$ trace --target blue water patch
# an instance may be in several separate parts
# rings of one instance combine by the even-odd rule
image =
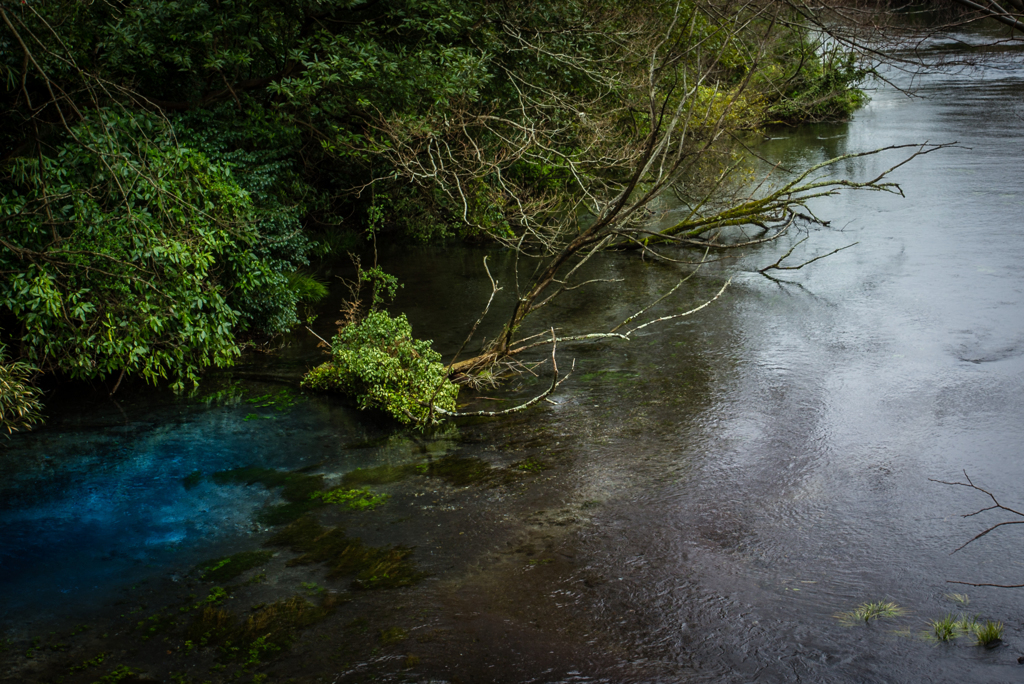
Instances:
[[[374,451],[350,446],[380,434],[345,408],[321,399],[290,400],[283,408],[264,401],[255,405],[236,394],[234,402],[207,404],[172,404],[147,413],[145,421],[123,416],[119,425],[96,418],[89,425],[57,426],[15,438],[0,454],[0,620],[13,620],[30,611],[56,613],[103,599],[112,591],[153,575],[186,571],[199,559],[218,555],[219,548],[267,531],[254,521],[255,511],[277,499],[277,493],[261,486],[217,485],[208,479],[213,472],[250,465],[289,470],[330,462],[337,468],[364,467]]]

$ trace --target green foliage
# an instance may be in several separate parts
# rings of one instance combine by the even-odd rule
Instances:
[[[318,302],[328,295],[328,288],[324,283],[312,276],[299,272],[285,273],[289,288],[293,291],[298,300],[313,303]]]
[[[364,269],[360,266],[358,270],[358,280],[360,287],[364,284],[369,284],[371,291],[371,299],[370,310],[376,310],[393,299],[397,294],[397,290],[402,286],[396,277],[383,271],[379,266],[374,266],[368,269]]]
[[[643,143],[652,126],[641,89],[653,43],[663,46],[665,84],[698,83],[697,88],[665,87],[667,112],[685,95],[688,138],[700,150],[720,120],[728,131],[762,123],[844,118],[864,100],[856,85],[865,75],[850,56],[812,41],[805,31],[765,18],[684,3],[608,0],[487,2],[480,0],[252,0],[130,0],[123,2],[9,2],[0,37],[0,231],[0,332],[28,363],[77,378],[104,378],[125,373],[183,388],[209,368],[231,365],[249,336],[280,334],[298,324],[297,304],[322,299],[327,289],[306,270],[308,254],[337,254],[385,232],[424,242],[486,237],[513,243],[521,232],[584,213],[577,202],[614,194],[631,171],[628,152]],[[307,375],[307,386],[342,391],[405,422],[437,422],[429,406],[453,408],[455,392],[428,349],[408,335],[383,339],[386,317],[361,322],[335,344],[334,360]],[[372,290],[371,311],[393,297],[398,281],[375,267],[359,273]]]
[[[8,362],[5,347],[0,343],[0,430],[6,430],[8,435],[17,430],[27,430],[42,422],[41,390],[31,384],[30,378],[37,371],[34,367],[23,362]]]
[[[941,619],[932,619],[928,621],[931,634],[934,638],[940,641],[949,641],[955,639],[959,634],[959,622],[958,617],[948,614]]]
[[[256,254],[261,237],[254,223],[252,201],[226,168],[190,149],[176,146],[165,120],[143,113],[128,114],[110,109],[87,115],[72,131],[74,137],[44,156],[11,158],[4,164],[0,214],[5,220],[2,231],[9,248],[0,253],[0,270],[9,275],[0,281],[0,306],[18,321],[22,353],[45,370],[60,369],[75,378],[103,378],[118,372],[137,374],[151,382],[168,379],[176,389],[195,382],[206,367],[229,365],[240,352],[237,335],[257,320],[272,321],[276,333],[293,321],[295,297],[284,276]],[[266,299],[282,307],[273,317],[247,309],[247,302]]]
[[[853,112],[867,102],[867,95],[857,87],[873,72],[858,66],[855,54],[844,52],[836,48],[822,53],[822,46],[797,35],[782,43],[786,47],[777,61],[759,75],[758,82],[779,81],[769,85],[767,99],[769,104],[763,116],[768,123],[798,124],[806,122],[843,121],[849,119]]]
[[[440,355],[431,349],[429,341],[417,340],[412,337],[411,327],[404,315],[393,318],[385,312],[371,311],[362,321],[345,326],[332,341],[332,360],[313,369],[303,378],[302,385],[312,389],[337,392],[353,397],[361,409],[373,408],[386,411],[402,423],[413,423],[421,426],[441,422],[441,417],[434,407],[454,411],[458,387],[448,380],[445,368],[440,362]]]

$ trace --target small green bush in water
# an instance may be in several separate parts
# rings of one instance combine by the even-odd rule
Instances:
[[[388,412],[402,423],[422,425],[438,423],[442,417],[432,407],[454,412],[458,388],[448,378],[439,354],[430,348],[430,341],[413,339],[411,327],[404,315],[392,318],[386,312],[372,311],[362,321],[345,326],[332,341],[332,360],[313,369],[303,378],[302,385],[311,389],[340,392],[354,398],[361,409],[374,408]]]

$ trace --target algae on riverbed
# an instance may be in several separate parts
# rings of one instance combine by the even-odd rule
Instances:
[[[301,555],[289,561],[287,565],[301,565],[317,563],[325,563],[330,569],[329,577],[356,575],[351,585],[355,589],[371,589],[392,588],[410,585],[423,577],[407,559],[412,553],[411,549],[400,547],[377,547],[365,546],[358,538],[348,538],[340,528],[325,528],[311,517],[307,516],[297,520],[274,536],[267,544],[287,547]]]
[[[246,571],[263,564],[275,554],[270,551],[245,551],[221,558],[214,559],[198,564],[195,569],[200,573],[200,579],[211,582],[223,583],[234,579]]]
[[[299,596],[293,596],[260,608],[241,622],[227,610],[208,605],[196,616],[186,630],[185,650],[189,651],[196,647],[217,645],[222,661],[240,661],[244,665],[254,665],[261,661],[265,655],[283,650],[294,640],[296,630],[307,627],[323,619],[333,612],[339,601],[335,594],[326,594],[318,606]]]

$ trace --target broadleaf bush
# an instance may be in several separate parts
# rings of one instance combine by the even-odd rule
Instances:
[[[402,423],[423,426],[441,422],[442,417],[436,409],[454,411],[458,387],[449,380],[439,354],[431,348],[430,341],[414,339],[411,327],[404,314],[394,317],[382,311],[370,311],[363,320],[344,326],[332,341],[332,360],[309,371],[301,383],[305,388],[336,392],[353,397],[360,409],[374,408],[385,411]]]

